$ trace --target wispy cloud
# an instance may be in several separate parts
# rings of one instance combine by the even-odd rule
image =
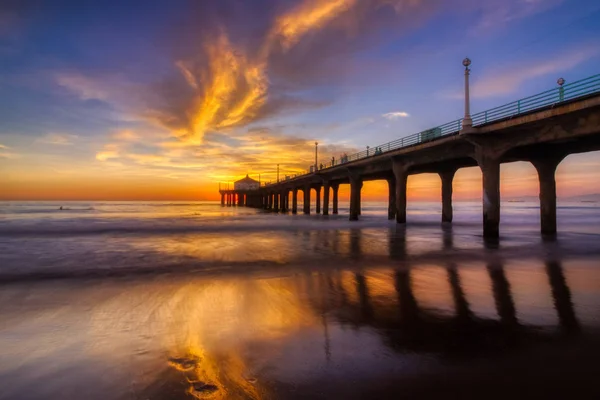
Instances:
[[[410,114],[406,112],[402,111],[394,111],[396,112],[391,112],[383,114],[382,113],[382,117],[387,119],[390,120],[396,120],[400,118],[406,118],[410,116]]]
[[[0,144],[0,158],[7,159],[15,159],[20,157],[20,155],[16,153],[9,151],[12,149],[6,145]]]
[[[473,10],[479,10],[481,16],[479,22],[475,25],[474,32],[481,32],[482,29],[487,29],[501,27],[511,22],[529,17],[533,15],[538,14],[553,8],[564,2],[564,0],[513,0],[493,1],[467,0],[467,8]]]
[[[115,144],[112,143],[104,145],[103,149],[96,154],[96,159],[100,161],[106,161],[112,159],[116,159],[120,157],[120,148],[119,144]]]
[[[69,145],[73,145],[75,140],[79,137],[77,135],[53,133],[49,133],[44,136],[36,140],[41,143],[56,145],[63,145],[61,146]]]
[[[138,139],[132,139],[128,136],[104,145],[97,153],[95,158],[107,168],[111,168],[116,161],[120,167],[134,167],[159,173],[166,173],[177,170],[177,176],[196,176],[201,170],[204,179],[227,180],[244,173],[251,171],[263,174],[263,179],[268,180],[275,177],[277,164],[279,164],[281,174],[291,175],[305,170],[314,163],[314,139],[295,137],[266,127],[226,133],[211,132],[206,134],[202,145],[191,145],[176,138],[156,138],[152,140],[137,134]],[[320,160],[325,163],[345,152],[351,153],[357,150],[348,145],[323,143],[319,147]]]
[[[90,78],[78,73],[59,73],[56,77],[57,84],[76,94],[80,99],[85,100],[97,99],[98,100],[105,100],[110,97],[105,84],[98,80]]]
[[[600,56],[600,48],[595,46],[581,48],[565,53],[552,55],[543,60],[531,60],[517,65],[513,65],[504,69],[491,71],[480,78],[474,78],[471,87],[471,96],[474,98],[481,98],[494,97],[508,95],[517,91],[526,82],[533,79],[554,74],[554,80],[547,81],[550,87],[556,80],[560,76],[568,78],[565,73],[580,64],[596,57]],[[463,99],[464,93],[460,90],[440,93],[442,97],[457,99]]]
[[[111,135],[113,139],[121,141],[136,141],[138,140],[143,136],[138,133],[134,132],[133,130],[127,129],[125,130],[121,130],[116,132]]]
[[[183,140],[201,144],[205,133],[213,131],[222,131],[251,123],[288,109],[325,106],[330,102],[311,100],[303,87],[295,93],[295,86],[309,68],[323,60],[331,60],[336,53],[343,52],[350,54],[360,48],[356,40],[345,40],[336,33],[347,32],[348,38],[369,25],[363,21],[371,21],[368,29],[375,30],[380,24],[373,22],[381,18],[381,7],[391,7],[392,15],[401,15],[407,18],[413,13],[430,13],[432,0],[300,0],[290,7],[276,8],[277,12],[270,21],[265,21],[264,35],[257,37],[252,45],[248,45],[248,39],[241,40],[234,30],[220,26],[202,34],[203,43],[194,46],[194,54],[183,55],[173,62],[179,76],[170,80],[155,91],[154,101],[149,103],[146,113],[152,120],[166,127]],[[339,68],[329,68],[317,68],[322,73],[339,75]],[[249,22],[245,21],[237,25],[240,30]],[[323,51],[322,46],[331,47],[331,51]],[[318,36],[323,40],[312,42]],[[340,46],[341,42],[351,43]]]

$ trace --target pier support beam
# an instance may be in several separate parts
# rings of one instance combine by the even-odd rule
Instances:
[[[328,182],[325,182],[323,186],[323,215],[328,215],[329,213],[329,198],[330,186]]]
[[[286,201],[285,204],[286,208],[286,212],[289,212],[290,210],[290,192],[288,189],[285,194]]]
[[[303,191],[304,195],[303,204],[303,213],[306,214],[310,214],[310,190],[311,192],[310,186],[306,186]]]
[[[281,212],[285,212],[285,192],[283,191],[279,193],[279,211]]]
[[[282,193],[282,198],[281,211],[284,212],[288,212],[289,210],[289,192],[286,190],[285,189]]]
[[[225,196],[222,192],[221,194],[221,205],[222,207],[225,206]]]
[[[351,190],[350,203],[350,215],[349,220],[354,221],[358,220],[358,216],[360,215],[360,200],[361,190],[363,183],[361,177],[355,174],[351,174],[350,179]]]
[[[388,187],[388,220],[393,220],[396,215],[396,181],[395,176],[392,176],[387,179]]]
[[[270,193],[266,196],[268,196],[268,200],[267,209],[270,210],[273,208],[273,197],[274,197],[273,193]]]
[[[273,208],[272,210],[275,212],[278,212],[279,210],[279,202],[280,194],[278,193],[274,193]]]
[[[500,211],[500,163],[498,158],[492,157],[483,154],[476,158],[482,171],[483,191],[483,234],[485,238],[490,238],[494,239],[499,237]]]
[[[442,222],[452,222],[453,218],[452,194],[453,192],[453,181],[456,171],[455,169],[451,170],[447,170],[439,172],[439,175],[441,179],[442,187]]]
[[[338,214],[338,196],[339,184],[333,184],[335,185],[331,185],[332,191],[332,213],[334,214]]]
[[[538,172],[539,186],[540,214],[541,228],[541,233],[547,235],[555,235],[557,232],[557,215],[556,211],[557,203],[556,192],[555,171],[560,162],[564,159],[564,155],[541,159],[532,159],[531,162]]]
[[[298,189],[296,188],[295,187],[292,191],[292,212],[293,214],[297,214],[297,207]]]
[[[408,170],[407,166],[402,161],[394,160],[392,165],[396,183],[395,187],[396,207],[396,222],[402,224],[406,223],[406,196],[407,186]]]
[[[321,210],[321,187],[320,185],[316,187],[315,186],[316,202],[316,214],[320,214]]]

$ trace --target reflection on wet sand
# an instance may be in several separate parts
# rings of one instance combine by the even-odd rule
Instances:
[[[560,326],[564,333],[569,334],[579,333],[580,329],[580,325],[575,314],[574,307],[571,298],[571,293],[566,281],[560,262],[554,261],[550,261],[546,263],[546,270],[552,290],[552,295],[555,308],[559,318]]]
[[[14,314],[27,322],[0,324],[0,340],[20,334],[23,353],[47,341],[45,320],[64,328],[57,333],[66,341],[63,351],[57,346],[52,359],[65,362],[64,368],[85,369],[89,360],[126,369],[135,382],[115,389],[113,393],[133,391],[138,398],[160,399],[311,398],[358,398],[375,390],[384,398],[402,392],[407,378],[449,370],[477,374],[475,362],[505,360],[512,355],[527,354],[535,345],[576,342],[587,327],[579,321],[563,263],[558,259],[532,260],[525,268],[511,260],[495,258],[463,264],[454,260],[424,261],[409,254],[410,240],[405,229],[393,228],[382,245],[359,229],[299,233],[320,252],[326,247],[344,256],[347,267],[326,266],[282,271],[278,276],[159,277],[142,282],[125,280],[66,286],[52,304],[15,305],[14,300],[0,311],[0,320],[15,321]],[[524,275],[543,270],[547,278],[546,292],[552,296],[558,327],[532,323],[520,317],[519,308],[531,304],[516,302],[509,269],[519,268]],[[34,361],[0,371],[0,386],[8,389],[0,398],[12,398],[27,386],[27,378],[49,375],[53,365]],[[70,379],[51,385],[28,388],[31,399],[62,396],[61,385],[74,385]],[[0,288],[6,299],[27,299],[28,290],[57,291],[41,283],[35,288],[17,285]],[[444,230],[437,245],[442,251],[454,248],[453,230]],[[363,262],[383,247],[387,252],[385,263]],[[486,294],[493,309],[488,313],[477,312],[485,301],[472,293]],[[68,312],[74,320],[62,320],[61,307],[85,304]],[[99,393],[84,392],[86,398],[123,398]],[[0,352],[0,365],[5,365],[13,353]],[[71,356],[72,348],[83,348],[81,356]],[[68,342],[73,335],[89,343]],[[23,370],[32,372],[15,379]],[[37,311],[28,315],[28,306]]]

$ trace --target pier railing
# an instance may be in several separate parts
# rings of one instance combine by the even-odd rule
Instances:
[[[560,87],[551,89],[538,94],[521,99],[492,109],[477,113],[472,116],[473,126],[482,125],[491,122],[515,116],[535,110],[595,93],[600,92],[600,74],[598,74]]]
[[[600,93],[600,73],[587,78],[576,81],[488,110],[477,113],[472,115],[473,126],[478,126],[527,113],[564,102],[594,94]],[[344,156],[316,166],[319,171],[369,157],[412,146],[436,140],[442,137],[458,133],[462,127],[462,118],[457,120],[383,144],[349,155]],[[302,172],[289,176],[288,180],[311,174],[316,171],[302,171]],[[265,186],[277,183],[278,182],[267,182]],[[284,182],[280,179],[279,183]]]

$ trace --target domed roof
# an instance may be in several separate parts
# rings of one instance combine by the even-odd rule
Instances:
[[[258,181],[251,178],[250,178],[247,173],[246,177],[237,181],[234,182],[236,183],[259,183]]]

